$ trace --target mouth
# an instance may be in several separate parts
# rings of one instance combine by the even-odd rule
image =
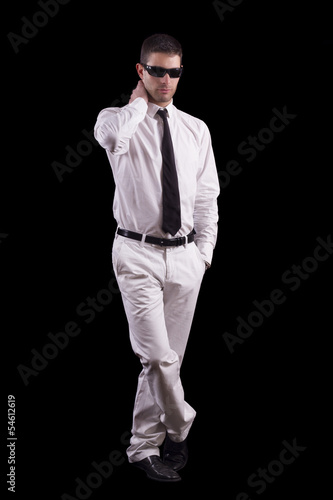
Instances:
[[[158,89],[158,91],[162,93],[167,93],[171,91],[171,89],[163,88]]]

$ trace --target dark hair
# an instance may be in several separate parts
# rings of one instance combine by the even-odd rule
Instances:
[[[182,59],[182,47],[180,43],[173,37],[169,35],[165,34],[154,34],[144,40],[141,48],[140,63],[147,64],[150,54],[156,52],[160,52],[165,53],[169,55],[179,55]]]

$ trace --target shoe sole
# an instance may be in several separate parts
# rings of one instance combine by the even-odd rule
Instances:
[[[153,481],[167,483],[173,483],[181,481],[181,477],[172,479],[160,479],[153,477],[152,477],[147,474],[146,474],[149,479]]]
[[[169,482],[174,483],[172,482],[177,482],[181,481],[182,478],[180,476],[172,479],[173,478],[167,479],[159,478],[151,476],[149,474],[146,469],[140,466],[135,464],[135,462],[130,465],[134,466],[137,470],[143,470],[146,474],[147,478],[154,481],[167,483]]]

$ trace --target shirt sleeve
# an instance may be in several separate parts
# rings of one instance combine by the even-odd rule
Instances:
[[[220,190],[215,160],[211,142],[210,134],[207,126],[203,123],[203,133],[201,143],[198,174],[197,177],[197,190],[194,209],[194,227],[196,232],[195,241],[204,260],[209,264],[211,264],[213,252],[216,244],[217,236],[218,211],[217,200]]]
[[[139,124],[145,117],[148,107],[146,101],[142,98],[137,98],[131,103],[121,108],[107,108],[102,110],[99,114],[94,129],[94,136],[101,146],[115,155],[120,155],[126,153],[129,148],[129,142],[136,130]]]

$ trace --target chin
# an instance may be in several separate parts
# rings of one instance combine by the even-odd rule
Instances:
[[[175,92],[171,92],[167,95],[162,95],[157,92],[152,93],[148,92],[149,97],[150,101],[156,104],[161,103],[168,103],[172,100],[174,93]]]
[[[161,102],[168,102],[172,99],[174,94],[171,91],[169,94],[165,94],[167,95],[157,93],[154,97],[155,100]]]

